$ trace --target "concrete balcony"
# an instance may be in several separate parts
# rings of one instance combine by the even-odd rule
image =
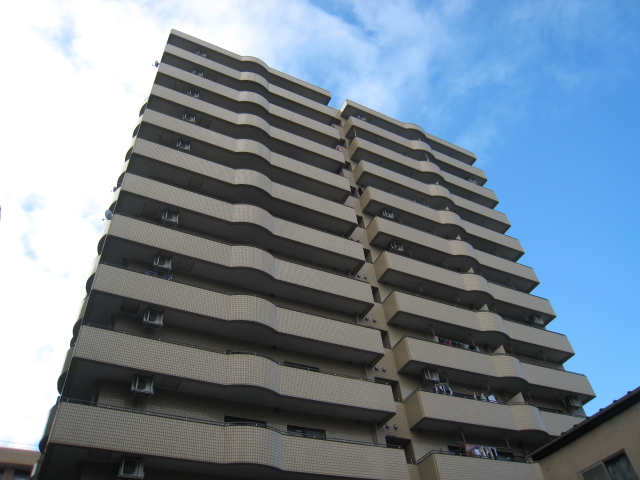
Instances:
[[[548,361],[561,364],[572,356],[574,352],[566,336],[545,330],[509,321],[492,312],[471,310],[400,292],[394,291],[384,300],[383,307],[388,323],[422,332],[431,331],[445,338],[472,338],[476,344],[488,344],[492,350],[508,343],[510,349],[519,355],[534,358],[539,356],[541,352]]]
[[[206,51],[206,58],[239,71],[253,72],[262,76],[270,83],[284,88],[308,99],[327,105],[330,100],[330,92],[321,88],[269,67],[266,63],[259,59],[254,57],[238,55],[179,31],[172,29],[168,44],[182,49],[190,53],[195,53],[199,51]]]
[[[374,261],[374,267],[379,281],[400,287],[409,291],[416,291],[447,302],[457,303],[479,311],[484,305],[494,305],[500,314],[513,318],[528,318],[534,313],[540,316],[546,324],[556,316],[548,300],[525,293],[493,283],[488,283],[486,279],[479,275],[472,273],[458,273],[442,267],[420,261],[393,252],[384,252]]]
[[[499,233],[504,233],[509,229],[511,225],[505,214],[487,207],[480,205],[473,201],[452,194],[451,197],[455,205],[454,211],[467,221],[484,227]]]
[[[73,346],[67,351],[61,372],[57,382],[57,389],[59,393],[61,393],[69,370],[73,354]]]
[[[40,453],[44,453],[46,449],[53,424],[57,410],[58,404],[57,402],[53,407],[50,408],[44,430],[43,435],[38,445]]]
[[[427,184],[366,161],[360,161],[354,170],[354,178],[357,184],[366,187],[372,187],[398,195],[414,202],[440,210],[448,209],[453,211],[465,220],[485,227],[499,233],[503,233],[511,226],[505,214],[453,194],[444,186],[433,184]]]
[[[159,68],[160,74],[156,77],[155,84],[174,90],[187,97],[190,89],[198,89],[198,99],[207,104],[218,106],[237,113],[250,113],[269,119],[269,123],[277,127],[329,147],[335,146],[340,138],[339,130],[326,123],[321,122],[271,103],[261,94],[249,91],[239,91],[221,84],[196,77],[191,73],[163,63]]]
[[[427,206],[405,198],[368,186],[360,197],[360,203],[364,212],[373,215],[380,216],[383,209],[393,211],[397,222],[445,238],[455,238],[459,236],[479,250],[492,253],[510,261],[517,261],[525,252],[517,239],[465,221],[457,214],[451,211],[433,209]]]
[[[337,110],[304,97],[286,89],[271,84],[262,76],[253,72],[239,71],[216,62],[167,44],[159,70],[166,64],[189,72],[196,67],[203,72],[203,76],[193,75],[193,77],[210,83],[219,83],[239,91],[250,91],[261,94],[270,102],[325,124],[329,124],[331,120],[337,118]]]
[[[160,223],[162,214],[167,210],[179,214],[178,230],[215,238],[221,238],[233,242],[242,242],[249,238],[254,245],[279,255],[343,272],[357,272],[365,263],[364,254],[361,244],[348,239],[273,216],[269,211],[254,205],[229,203],[129,173],[124,176],[113,202],[117,204],[117,213],[130,217],[143,218]]]
[[[404,123],[375,111],[350,100],[346,100],[340,109],[340,113],[343,118],[363,116],[366,122],[402,136],[408,139],[417,139],[427,144],[435,152],[441,152],[445,155],[452,157],[465,164],[471,165],[475,162],[476,158],[472,152],[439,138],[426,132],[418,125],[411,123]]]
[[[434,451],[418,461],[418,469],[420,480],[457,480],[471,476],[475,480],[495,480],[499,478],[525,480],[543,480],[544,476],[538,463],[528,463],[509,461],[503,461],[469,457]]]
[[[341,235],[349,235],[357,224],[354,208],[315,195],[320,194],[333,197],[344,196],[348,191],[348,182],[345,177],[325,172],[317,177],[318,182],[312,182],[316,188],[306,188],[311,182],[301,181],[296,189],[271,180],[268,176],[253,170],[235,169],[192,156],[161,145],[138,139],[134,147],[127,171],[140,176],[152,178],[174,186],[197,192],[232,203],[247,203],[258,205],[279,217]],[[314,168],[309,174],[323,172]],[[182,170],[186,166],[190,172]]]
[[[360,161],[353,170],[354,178],[357,184],[363,187],[372,187],[395,194],[407,199],[424,205],[428,205],[437,210],[443,210],[454,206],[450,192],[444,186],[433,184],[426,184],[414,179],[408,178],[403,175],[366,161]]]
[[[274,257],[270,252],[250,245],[232,245],[186,233],[173,229],[116,214],[109,224],[102,252],[102,262],[120,265],[125,258],[127,264],[147,265],[149,270],[153,270],[153,259],[158,253],[171,258],[175,273],[196,282],[201,282],[203,287],[212,282],[234,286],[242,289],[297,301],[302,300],[309,304],[362,316],[374,305],[370,285],[366,282]]]
[[[572,394],[577,394],[583,404],[595,397],[595,393],[591,386],[589,381],[585,375],[567,371],[554,369],[527,363],[522,363],[522,368],[528,381],[531,386],[530,391],[532,395],[544,395],[549,390],[554,390],[560,392],[568,392]]]
[[[519,392],[527,387],[533,397],[555,399],[559,396],[576,395],[584,403],[596,397],[586,377],[582,375],[562,370],[525,363],[514,356],[502,354],[491,355],[453,347],[430,341],[409,337],[405,337],[393,347],[397,371],[419,376],[424,368],[434,368],[439,371],[446,371],[447,377],[451,383],[471,386],[481,388],[489,385],[492,390],[503,389]]]
[[[315,154],[311,154],[303,148],[277,148],[281,151],[287,151],[291,156],[284,155],[269,148],[271,140],[265,137],[258,141],[248,138],[235,138],[200,126],[187,121],[160,113],[148,108],[140,119],[139,138],[158,143],[174,148],[179,140],[189,142],[188,152],[192,155],[229,166],[236,165],[239,157],[251,168],[267,172],[278,168],[278,164],[291,165],[306,165],[312,167],[314,171],[318,169],[335,174],[344,166],[344,155],[337,150],[328,148],[307,140],[303,142],[308,149],[315,150]],[[319,154],[321,149],[323,153],[329,152],[331,157]]]
[[[145,411],[130,410],[106,405],[93,406],[63,401],[59,406],[54,425],[50,435],[48,449],[53,450],[42,465],[40,476],[44,478],[55,472],[56,477],[71,477],[77,464],[87,460],[92,451],[117,452],[112,461],[115,465],[124,454],[145,458],[145,469],[159,468],[187,473],[205,473],[221,477],[234,476],[271,479],[284,478],[293,480],[316,479],[409,480],[404,452],[398,449],[332,439],[307,438],[267,427],[236,425],[197,419],[191,419]]]
[[[584,420],[584,418],[556,413],[542,412],[535,406],[523,404],[513,405],[500,404],[417,390],[404,402],[410,428],[432,431],[455,433],[461,426],[466,435],[489,436],[506,435],[510,440],[534,443],[543,443],[551,437],[556,436]]]
[[[411,257],[418,260],[434,264],[445,262],[448,269],[456,271],[468,271],[472,269],[477,273],[489,280],[497,283],[507,283],[521,291],[529,292],[540,283],[533,269],[474,249],[469,243],[461,240],[451,240],[434,235],[430,235],[418,229],[381,217],[376,217],[366,227],[367,236],[370,244],[386,249],[392,241],[401,242],[406,252],[410,252]]]
[[[435,368],[441,371],[446,370],[449,381],[454,384],[460,384],[483,388],[483,382],[488,381],[492,390],[505,388],[510,391],[520,391],[528,385],[522,365],[517,358],[506,355],[489,355],[467,350],[459,349],[433,342],[405,337],[393,347],[395,361],[399,372],[405,372],[412,375],[421,375],[424,368]]]
[[[263,355],[247,352],[225,352],[201,348],[155,337],[151,338],[130,333],[83,325],[80,329],[77,345],[73,352],[73,372],[64,388],[63,397],[90,400],[95,384],[103,378],[127,383],[135,373],[142,372],[153,377],[161,387],[164,377],[180,379],[179,385],[171,391],[230,401],[242,398],[242,402],[268,407],[368,422],[383,422],[396,413],[391,386],[347,375],[290,367]]]
[[[388,149],[422,162],[431,155],[435,164],[444,172],[452,176],[465,179],[471,177],[475,179],[479,185],[484,185],[487,180],[483,170],[456,159],[433,150],[429,144],[425,143],[426,136],[418,133],[409,134],[411,138],[407,138],[387,129],[381,128],[367,121],[350,116],[344,126],[347,138],[361,139],[377,144]]]
[[[121,311],[123,300],[135,308],[128,313],[141,316],[148,307],[164,310],[164,324],[176,325],[214,335],[221,335],[254,343],[357,363],[372,364],[384,355],[384,351],[379,330],[309,313],[281,307],[266,299],[254,295],[222,293],[175,281],[170,281],[101,263],[97,269],[91,294],[83,309],[85,322],[110,326],[111,316]]]
[[[202,101],[156,84],[152,89],[143,120],[147,118],[147,114],[152,111],[183,121],[182,117],[185,111],[195,116],[192,123],[200,127],[206,134],[214,132],[231,138],[255,141],[262,144],[272,152],[296,159],[304,159],[305,162],[326,170],[336,170],[344,161],[344,155],[333,147],[339,142],[337,138],[332,146],[326,146],[291,133],[271,125],[269,116],[244,113],[237,113]]]
[[[355,137],[350,142],[348,151],[350,158],[359,161],[365,160],[370,163],[380,165],[393,171],[428,184],[437,183],[443,183],[449,191],[489,208],[493,208],[499,203],[494,192],[481,186],[441,170],[436,163],[429,161],[426,156],[418,160],[406,155],[410,152],[401,154],[360,137]]]

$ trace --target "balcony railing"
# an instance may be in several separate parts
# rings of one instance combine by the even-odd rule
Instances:
[[[289,362],[279,362],[271,357],[260,353],[244,351],[221,350],[200,346],[185,342],[168,339],[146,334],[142,334],[126,330],[108,326],[90,323],[87,323],[83,325],[137,337],[159,342],[215,353],[227,355],[245,355],[261,357],[280,366],[291,368],[301,369],[326,375],[335,376],[372,383],[390,385],[386,382],[373,380],[345,374],[321,370],[313,367],[302,365],[293,365]]]
[[[521,362],[537,366],[542,368],[546,368],[559,371],[566,373],[578,375],[585,377],[586,375],[581,373],[569,371],[561,367],[555,367],[547,365],[542,365],[531,360],[524,359],[519,356],[508,353],[488,353],[480,351],[476,349],[467,349],[461,348],[461,350],[477,354],[489,356],[505,356],[514,358]],[[453,345],[447,345],[446,343],[442,343],[433,339],[428,339],[416,337],[408,335],[405,335],[400,338],[392,348],[395,348],[400,342],[406,338],[437,344],[438,345],[449,346],[453,348],[460,348]]]
[[[456,397],[470,400],[479,401],[490,404],[511,406],[512,405],[526,405],[534,407],[541,411],[561,415],[569,416],[579,418],[587,418],[585,415],[573,413],[569,413],[561,411],[538,406],[534,404],[526,402],[507,402],[496,400],[488,400],[475,396],[453,392],[449,394],[441,393],[439,395]],[[419,392],[436,393],[431,390],[423,387],[415,390],[406,397],[403,401],[404,404],[412,397]]]
[[[224,427],[242,427],[266,429],[285,436],[301,437],[300,433],[294,432],[283,431],[267,425],[258,423],[232,422],[223,422],[162,412],[125,407],[117,405],[98,403],[65,397],[61,397],[59,402],[89,406],[93,408],[106,409],[113,411],[128,412],[147,416],[165,418],[201,424],[212,425]],[[402,448],[401,446],[371,443],[356,440],[322,436],[308,436],[304,437],[321,441],[338,442],[348,444],[364,445],[385,448],[393,448],[398,449]]]
[[[511,456],[507,457],[499,456],[495,458],[485,457],[469,456],[463,453],[459,452],[451,452],[435,450],[431,450],[420,458],[418,459],[416,463],[420,463],[429,457],[433,455],[447,455],[460,457],[479,458],[495,460],[500,461],[506,461],[523,463],[527,463],[524,456]],[[492,448],[499,448],[504,451],[504,447],[489,447]]]

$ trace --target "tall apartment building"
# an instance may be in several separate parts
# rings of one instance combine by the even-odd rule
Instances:
[[[42,442],[38,478],[253,479],[376,479],[395,480],[541,478],[538,465],[519,461],[523,456],[581,421],[581,405],[595,397],[587,378],[561,367],[574,353],[566,337],[545,328],[556,316],[549,302],[530,293],[539,284],[533,269],[516,262],[524,253],[519,241],[505,234],[510,225],[505,215],[494,209],[498,201],[470,152],[349,100],[338,110],[328,106],[329,92],[272,69],[253,57],[241,57],[177,31],[171,32],[150,96],[142,108],[110,209],[58,386],[61,398],[51,411]]]

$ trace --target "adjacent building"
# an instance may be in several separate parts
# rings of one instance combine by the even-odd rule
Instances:
[[[31,450],[4,447],[0,447],[0,480],[27,480],[30,478],[32,469],[34,465],[38,460],[40,456],[39,452]]]
[[[171,32],[148,100],[143,105],[114,195],[58,386],[61,398],[53,408],[42,440],[38,478],[250,479],[364,479],[541,478],[539,465],[524,462],[524,456],[583,420],[582,405],[595,396],[587,378],[562,366],[574,353],[566,337],[546,328],[556,315],[548,300],[531,294],[539,282],[533,269],[517,262],[524,252],[519,241],[506,233],[510,227],[471,152],[428,134],[415,124],[406,124],[348,100],[338,110],[328,106],[329,92],[272,69],[256,58],[239,56],[177,31]]]
[[[532,453],[529,457],[540,464],[545,480],[561,480],[574,478],[584,480],[639,480],[640,464],[640,386],[614,402],[591,417]]]

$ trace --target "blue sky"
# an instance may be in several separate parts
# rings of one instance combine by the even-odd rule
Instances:
[[[507,214],[513,225],[508,234],[520,239],[527,253],[520,261],[535,268],[542,283],[533,293],[550,299],[559,317],[548,328],[568,335],[577,354],[565,368],[587,374],[599,396],[585,407],[590,415],[640,384],[634,341],[640,337],[640,316],[635,301],[640,229],[638,202],[640,174],[640,2],[630,0],[608,1],[369,1],[239,0],[235,1],[167,0],[150,2],[87,0],[13,2],[5,11],[12,22],[0,31],[5,48],[4,61],[16,73],[0,79],[6,138],[0,178],[0,247],[5,275],[0,280],[0,337],[10,339],[0,352],[4,385],[30,394],[0,397],[0,441],[32,445],[38,442],[48,412],[56,397],[55,385],[66,351],[103,221],[139,111],[156,73],[151,64],[160,57],[170,29],[176,28],[235,52],[260,58],[273,67],[332,91],[334,108],[348,98],[406,122],[418,123],[428,132],[473,151],[501,202],[497,209]]]

